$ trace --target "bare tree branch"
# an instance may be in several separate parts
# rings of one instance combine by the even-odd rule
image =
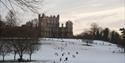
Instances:
[[[27,11],[29,10],[34,13],[39,14],[38,10],[39,8],[39,4],[40,4],[44,1],[42,0],[8,0],[10,4],[11,8],[12,6],[13,11],[16,11],[16,9],[14,9],[14,5],[19,8],[23,10],[24,12],[24,10]],[[1,0],[0,1],[9,11],[10,9],[9,7],[7,3],[6,5],[5,2]]]

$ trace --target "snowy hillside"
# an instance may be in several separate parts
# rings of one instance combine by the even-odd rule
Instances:
[[[120,52],[124,51],[123,50],[115,45],[116,44],[113,44],[101,41],[96,41],[98,40],[93,41],[93,43],[89,43],[89,46],[86,45],[86,42],[78,39],[56,39],[48,38],[44,38],[43,40],[42,38],[40,42],[42,43],[41,48],[39,51],[34,54],[33,53],[32,59],[35,60],[39,60],[40,63],[125,63],[125,54]],[[9,59],[13,58],[12,57],[11,55],[6,57]],[[28,59],[28,56],[27,56],[24,58]]]

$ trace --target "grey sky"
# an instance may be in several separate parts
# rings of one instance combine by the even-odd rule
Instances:
[[[95,22],[96,23],[100,25],[102,27],[109,27],[114,30],[118,30],[119,28],[124,26],[125,28],[125,14],[124,16],[125,10],[125,0],[45,0],[43,1],[45,2],[41,3],[42,5],[40,10],[39,8],[39,12],[42,13],[44,12],[45,13],[48,15],[55,15],[60,14],[61,17],[60,20],[61,23],[65,23],[68,20],[72,20],[72,21],[74,24],[74,34],[77,34],[83,32],[85,28],[89,28],[91,23]],[[20,12],[20,14],[22,17],[24,21],[26,21],[28,20],[32,17],[36,17],[38,16],[30,13],[25,13],[21,14]],[[25,15],[27,17],[24,17]],[[24,16],[22,16],[23,14]]]

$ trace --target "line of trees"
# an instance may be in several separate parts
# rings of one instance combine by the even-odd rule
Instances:
[[[16,17],[13,11],[11,10],[10,10],[7,15],[6,17],[6,21],[3,20],[0,14],[0,56],[4,57],[3,58],[3,62],[5,57],[6,56],[10,54],[13,54],[14,55],[14,59],[16,62],[16,55],[18,54],[20,58],[18,58],[18,61],[23,61],[23,58],[24,54],[28,54],[29,55],[29,59],[31,62],[31,58],[32,54],[38,50],[40,46],[38,45],[39,43],[40,32],[39,31],[38,23],[37,19],[33,19],[32,21],[29,21],[25,24],[21,26],[18,26]]]
[[[21,39],[9,39],[11,40],[7,39],[1,39],[0,42],[0,56],[4,57],[3,58],[2,62],[3,61],[4,61],[5,56],[10,55],[8,54],[13,54],[14,58],[14,61],[16,61],[16,56],[18,53],[19,56],[18,61],[24,61],[23,58],[24,54],[28,54],[29,56],[29,61],[33,60],[31,58],[32,54],[39,50],[40,46],[38,45],[39,43],[38,39],[26,39],[28,38],[24,39],[25,38]]]
[[[91,28],[89,30],[85,31],[84,32],[76,36],[76,38],[81,38],[81,39],[89,39],[89,40],[103,40],[103,41],[108,41],[112,43],[117,44],[119,46],[123,48],[124,48],[124,50],[125,50],[125,29],[123,28],[119,30],[123,33],[121,35],[117,31],[114,31],[114,30],[112,31],[109,28],[105,28],[104,29],[102,27],[99,27],[96,23],[93,23],[91,24]],[[124,51],[125,52],[125,51]]]

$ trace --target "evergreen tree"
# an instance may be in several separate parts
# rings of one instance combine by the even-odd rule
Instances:
[[[102,29],[103,28],[99,27],[96,32],[96,40],[101,40],[102,38]]]
[[[114,31],[111,32],[111,37],[110,41],[113,43],[118,44],[121,42],[121,38],[118,32]]]
[[[122,42],[120,44],[124,49],[124,53],[125,51],[125,29],[123,28],[121,29],[120,30],[122,34]]]
[[[105,41],[109,41],[109,31],[110,33],[109,28],[105,28],[103,31],[103,40]]]

